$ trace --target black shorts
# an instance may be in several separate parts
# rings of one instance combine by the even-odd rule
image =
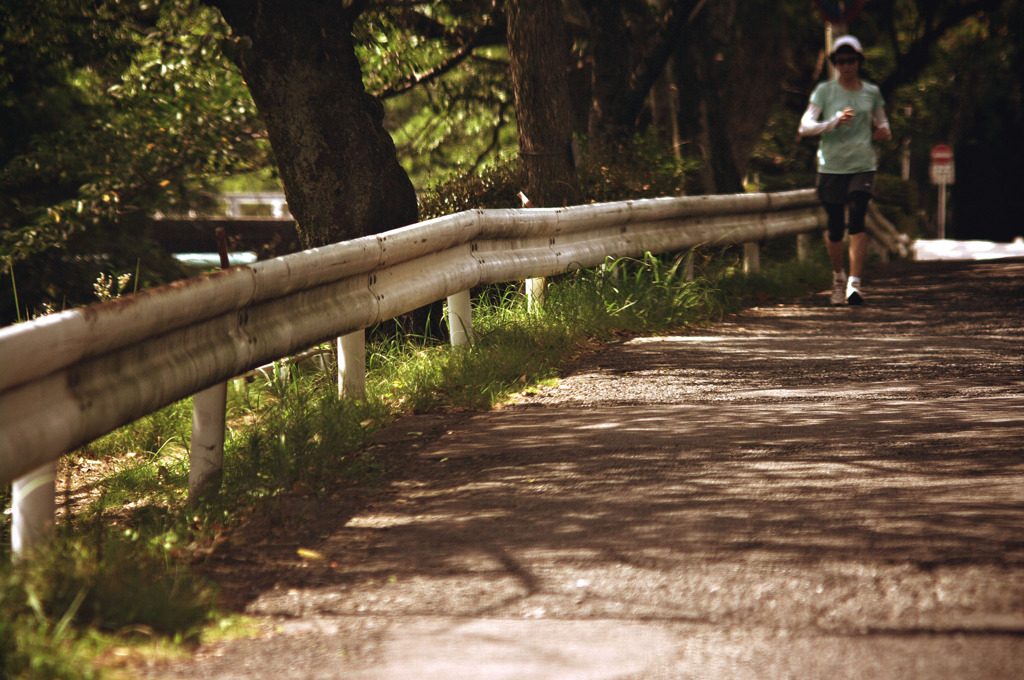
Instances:
[[[872,196],[875,183],[876,172],[866,172],[853,174],[841,174],[819,173],[817,177],[817,192],[819,200],[824,203],[839,204],[846,204],[850,195],[855,192],[865,192]]]

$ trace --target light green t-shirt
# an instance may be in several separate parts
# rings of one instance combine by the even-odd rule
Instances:
[[[853,108],[855,115],[851,125],[840,126],[833,130],[823,133],[817,155],[819,172],[829,174],[852,174],[877,171],[877,156],[872,143],[873,130],[871,121],[874,111],[884,107],[884,100],[878,87],[872,83],[862,80],[860,89],[855,91],[848,90],[841,86],[838,80],[831,80],[818,85],[812,93],[810,102],[821,109],[821,120],[828,120],[845,108]]]

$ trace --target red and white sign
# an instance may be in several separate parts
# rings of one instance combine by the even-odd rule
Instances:
[[[935,184],[953,184],[955,180],[955,169],[953,151],[948,145],[942,144],[938,144],[933,147],[930,154],[931,158],[930,171],[931,182]]]

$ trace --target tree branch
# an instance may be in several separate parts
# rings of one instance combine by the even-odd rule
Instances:
[[[475,48],[482,44],[492,36],[495,27],[489,24],[479,28],[472,36],[449,57],[423,74],[414,73],[396,83],[391,84],[374,95],[381,99],[388,99],[404,93],[417,86],[432,82],[454,68],[470,56]]]
[[[471,170],[475,172],[478,167],[482,164],[486,157],[496,149],[500,147],[500,138],[501,130],[505,122],[505,113],[509,105],[507,102],[499,102],[497,119],[492,132],[491,141],[487,147],[480,153],[471,167]]]
[[[631,75],[628,89],[616,98],[615,107],[617,111],[616,119],[622,121],[635,119],[642,109],[645,99],[664,69],[676,46],[684,33],[684,27],[693,21],[706,3],[706,0],[676,0],[667,9],[662,19],[660,29],[651,43],[652,46]]]

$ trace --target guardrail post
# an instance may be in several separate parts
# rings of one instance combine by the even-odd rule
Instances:
[[[744,256],[743,269],[745,274],[755,274],[760,272],[760,265],[759,256],[760,248],[758,243],[754,242],[752,243],[745,243],[743,247]]]
[[[221,484],[223,469],[223,458],[226,424],[226,407],[227,383],[225,382],[210,387],[194,395],[193,400],[192,435],[189,456],[189,501],[192,505],[204,495],[218,493]],[[216,235],[221,268],[226,269],[230,267],[227,249],[227,238],[223,227],[216,229]]]
[[[192,434],[189,456],[189,502],[193,504],[205,495],[215,493],[219,490],[223,471],[223,458],[226,424],[226,407],[227,383],[223,382],[212,386],[194,395],[193,402]]]
[[[338,365],[338,384],[339,396],[343,398],[361,398],[365,396],[366,389],[365,382],[365,330],[359,330],[339,337],[337,341]]]
[[[529,311],[535,311],[543,306],[546,289],[546,280],[543,276],[536,278],[530,278],[525,281],[525,285],[527,298],[527,307]]]
[[[31,471],[21,478],[14,480],[12,487],[12,526],[11,531],[12,551],[15,556],[23,554],[29,549],[50,539],[55,515],[55,484],[57,463],[49,463]]]
[[[473,335],[471,309],[471,291],[466,290],[447,297],[447,309],[451,344],[455,346],[471,344]]]
[[[802,233],[797,235],[797,257],[799,262],[805,262],[809,260],[811,256],[813,246],[812,235],[811,233]]]

